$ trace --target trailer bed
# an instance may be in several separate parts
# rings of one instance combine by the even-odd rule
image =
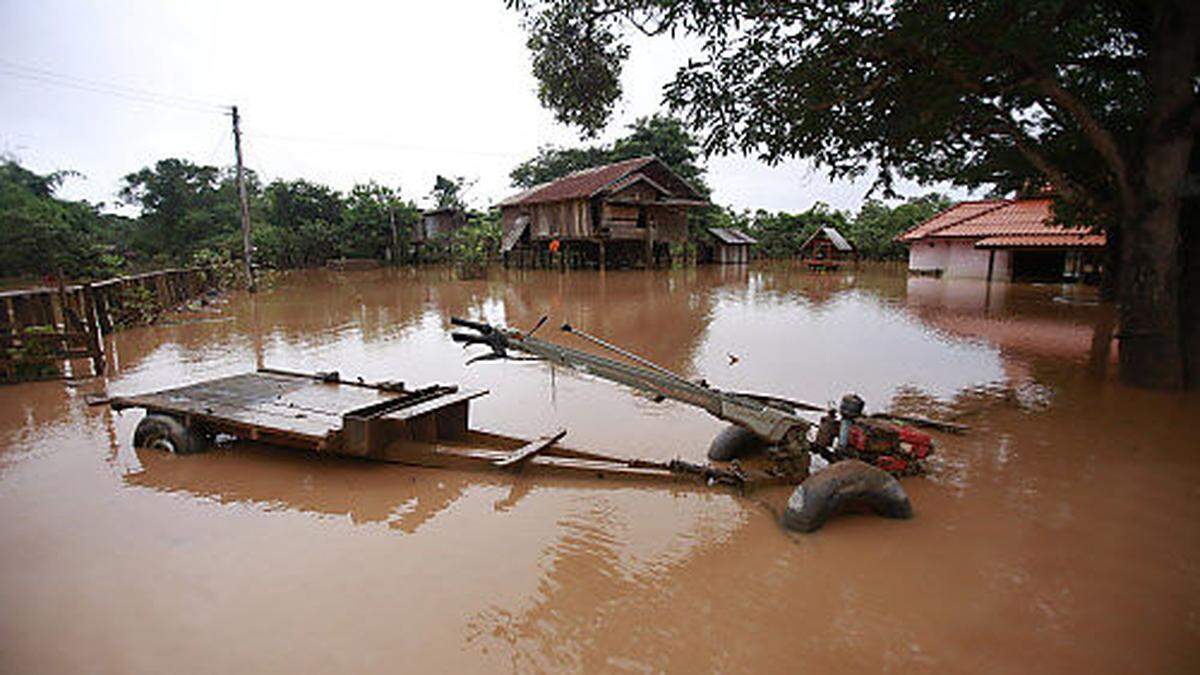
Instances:
[[[266,440],[291,446],[365,456],[379,448],[344,442],[357,431],[370,427],[395,427],[406,422],[417,423],[426,416],[461,417],[462,433],[466,431],[466,402],[488,392],[481,390],[460,390],[456,387],[436,385],[413,391],[397,383],[373,384],[343,381],[335,374],[308,374],[269,369],[261,370],[143,394],[112,397],[109,402],[113,409],[143,408],[148,412],[168,415],[181,419],[189,427],[200,427],[211,433],[222,433],[254,440]],[[442,424],[445,436],[456,436],[450,424]]]

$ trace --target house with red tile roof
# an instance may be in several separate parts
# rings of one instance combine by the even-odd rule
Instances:
[[[936,215],[900,236],[897,240],[909,245],[909,272],[950,277],[996,280],[1072,280],[1096,276],[1106,236],[1085,230],[1065,227],[1054,221],[1051,197],[1039,197],[1028,199],[993,199],[962,202]]]
[[[548,265],[555,256],[560,264],[605,266],[651,264],[668,252],[670,243],[686,241],[686,220],[688,209],[708,204],[701,194],[655,157],[642,157],[574,172],[557,180],[532,187],[500,202],[503,230],[502,248],[506,261],[525,266]]]

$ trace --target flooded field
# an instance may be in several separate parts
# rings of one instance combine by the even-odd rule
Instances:
[[[1200,659],[1200,398],[1126,390],[1112,382],[1111,313],[1088,289],[912,279],[893,270],[818,276],[788,265],[645,272],[567,273],[493,270],[489,280],[457,282],[447,270],[297,273],[255,298],[236,294],[216,312],[169,325],[130,330],[109,337],[112,366],[107,382],[30,384],[0,388],[0,668],[8,672],[706,671],[805,672],[1196,672]],[[845,516],[810,537],[785,533],[775,519],[788,490],[764,490],[744,499],[719,490],[443,471],[329,459],[245,445],[180,458],[130,447],[139,414],[85,405],[87,392],[133,393],[268,366],[422,384],[447,381],[492,390],[472,408],[476,427],[533,435],[564,425],[572,447],[699,461],[721,422],[675,403],[657,404],[604,382],[537,364],[485,363],[465,368],[465,353],[447,338],[446,317],[456,313],[527,328],[545,313],[553,326],[565,321],[713,385],[824,402],[855,390],[870,407],[952,417],[974,427],[967,437],[943,436],[929,477],[904,479],[917,514],[910,522]]]

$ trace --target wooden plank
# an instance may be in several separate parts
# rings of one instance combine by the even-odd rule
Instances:
[[[380,419],[399,420],[408,420],[460,402],[467,401],[488,394],[488,390],[461,390],[456,393],[444,396],[383,415]]]
[[[523,446],[506,457],[492,461],[497,467],[508,467],[522,463],[559,441],[567,434],[566,429],[560,429],[552,434],[538,438]]]

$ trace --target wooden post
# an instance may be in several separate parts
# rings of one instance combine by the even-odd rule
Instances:
[[[252,293],[256,292],[256,285],[253,273],[251,254],[252,248],[247,194],[245,185],[243,159],[241,144],[240,121],[238,106],[231,106],[232,125],[235,145],[236,167],[236,176],[241,217],[243,248],[244,273],[247,281],[247,290]]]
[[[395,220],[394,207],[389,199],[388,208],[389,223],[391,236],[391,246],[389,250],[389,262],[393,265],[399,264],[400,253],[399,252],[399,242],[398,231]]]
[[[598,269],[602,270],[606,269],[606,252],[605,243],[602,239],[598,242],[599,248],[599,254],[598,259],[599,265]]]
[[[97,376],[104,375],[106,365],[103,350],[103,342],[99,325],[94,291],[90,283],[85,283],[82,288],[83,312],[83,318],[92,358],[93,373]]]
[[[993,274],[995,258],[995,254],[996,250],[994,248],[989,251],[989,258],[988,262],[987,277],[986,279],[989,285],[993,278]]]

